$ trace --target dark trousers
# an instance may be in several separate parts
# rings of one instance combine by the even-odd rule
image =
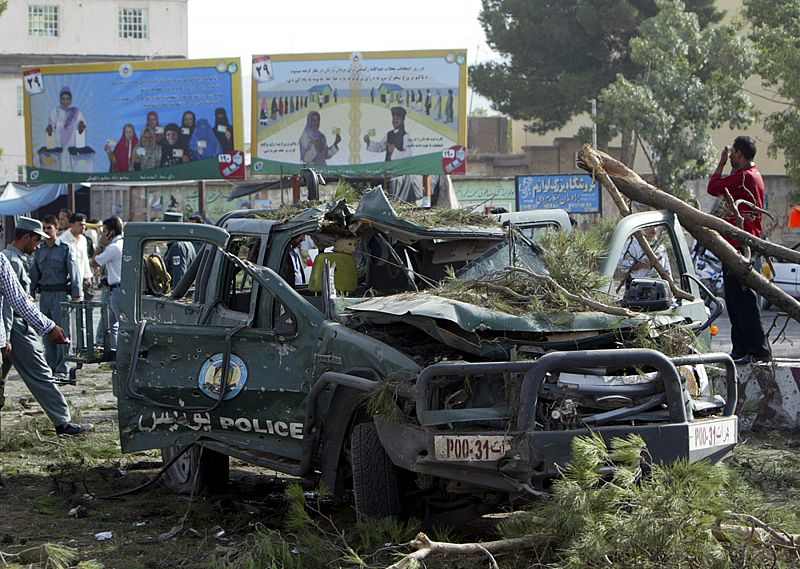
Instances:
[[[759,358],[770,357],[771,351],[762,324],[759,299],[756,293],[744,284],[729,271],[727,267],[723,266],[725,302],[731,323],[732,352],[737,358],[749,354]]]

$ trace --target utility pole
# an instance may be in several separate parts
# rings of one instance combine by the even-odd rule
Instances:
[[[590,99],[591,107],[592,131],[592,147],[597,150],[597,124],[596,120],[597,114],[597,103],[595,98]]]

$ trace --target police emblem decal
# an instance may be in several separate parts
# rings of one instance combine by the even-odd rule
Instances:
[[[222,386],[222,369],[224,354],[220,353],[212,356],[204,363],[200,371],[198,379],[198,386],[204,394],[213,399],[219,399]],[[246,383],[248,374],[246,365],[242,359],[231,353],[228,374],[227,388],[224,396],[224,400],[228,400],[238,395]]]

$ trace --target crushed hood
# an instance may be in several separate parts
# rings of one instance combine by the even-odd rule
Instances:
[[[528,346],[532,352],[565,348],[587,348],[606,342],[618,332],[632,329],[647,321],[657,327],[683,322],[683,317],[667,313],[638,315],[629,319],[598,312],[553,312],[546,315],[514,315],[422,292],[401,294],[370,299],[349,305],[349,310],[358,320],[375,324],[404,323],[418,328],[437,340],[454,348],[487,357],[506,355],[513,345]]]

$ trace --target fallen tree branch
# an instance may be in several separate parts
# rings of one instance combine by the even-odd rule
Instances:
[[[661,279],[665,280],[668,284],[673,295],[677,298],[685,300],[694,300],[694,296],[683,290],[678,286],[663,266],[651,246],[642,232],[637,230],[633,235],[648,259],[651,265],[656,271]],[[599,178],[617,206],[623,217],[630,215],[632,212],[630,208],[623,198],[617,187],[605,171],[601,170],[593,173]]]
[[[737,227],[744,230],[744,217],[738,209],[738,202],[734,200],[731,194],[727,188],[725,188],[726,199],[730,202],[733,213],[737,220]],[[750,249],[747,245],[743,245],[741,253],[744,258],[749,262],[752,258]],[[745,201],[744,199],[739,201]]]
[[[742,283],[755,291],[796,320],[800,321],[800,302],[769,282],[760,272],[754,270],[752,262],[745,258],[720,235],[726,235],[763,254],[800,264],[800,252],[757,238],[721,219],[700,211],[684,201],[649,184],[625,165],[607,155],[588,146],[584,146],[577,154],[577,165],[604,180],[613,178],[614,186],[629,198],[656,208],[670,210],[677,216],[682,226],[690,232],[699,243],[716,254],[728,271],[739,279]]]
[[[628,309],[620,307],[612,306],[572,293],[556,282],[552,277],[545,275],[541,275],[527,269],[519,267],[508,267],[509,272],[519,272],[528,276],[534,279],[541,280],[558,291],[562,295],[569,300],[573,302],[582,304],[590,309],[602,312],[616,316],[629,317],[627,318],[635,317],[637,313]]]
[[[479,289],[484,288],[505,294],[518,301],[523,302],[530,302],[538,299],[538,297],[530,295],[525,295],[518,293],[509,287],[483,281],[477,281],[465,283],[465,287],[468,289]]]
[[[750,527],[735,526],[727,524],[720,524],[720,528],[725,531],[729,531],[739,536],[743,535],[742,530],[748,530],[752,536],[754,529],[758,535],[761,542],[770,545],[774,545],[786,548],[792,548],[800,551],[800,535],[779,531],[752,515],[733,512],[725,512],[725,516],[730,519],[747,522]]]
[[[466,543],[458,544],[454,543],[433,541],[424,533],[420,532],[408,545],[416,550],[406,555],[386,569],[404,569],[417,563],[432,555],[470,555],[481,554],[488,555],[493,566],[497,567],[493,554],[509,551],[532,548],[541,543],[541,540],[530,536],[479,543]]]
[[[800,251],[796,251],[754,236],[720,218],[703,212],[680,199],[649,184],[636,173],[609,155],[585,145],[577,154],[577,166],[599,177],[603,172],[614,179],[619,190],[630,199],[658,208],[672,211],[683,221],[685,217],[698,219],[706,227],[749,246],[759,252],[791,262],[800,264]]]

